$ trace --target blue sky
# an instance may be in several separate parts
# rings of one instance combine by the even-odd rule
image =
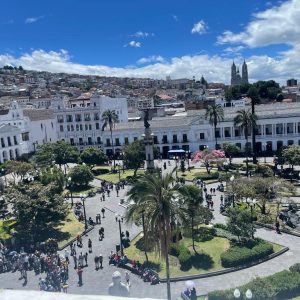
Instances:
[[[0,46],[0,65],[6,63],[23,63],[28,68],[53,71],[61,71],[67,64],[73,72],[123,76],[158,77],[169,75],[173,77],[190,77],[192,73],[203,73],[210,79],[216,81],[227,81],[228,67],[233,58],[239,63],[244,57],[253,67],[253,80],[263,76],[277,76],[280,81],[286,76],[295,76],[285,68],[278,76],[278,70],[268,73],[259,71],[258,61],[267,69],[269,58],[275,62],[272,68],[280,61],[286,59],[285,54],[298,47],[297,29],[291,29],[288,23],[295,22],[294,26],[299,27],[299,0],[273,1],[251,0],[104,0],[38,0],[3,0],[2,7],[0,37],[2,42]],[[286,25],[278,19],[276,26],[280,26],[279,38],[272,36],[276,30],[269,22],[281,14],[292,14]],[[216,63],[223,68],[216,69]],[[265,27],[263,22],[271,25]]]

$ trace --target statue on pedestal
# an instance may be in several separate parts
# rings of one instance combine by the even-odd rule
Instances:
[[[144,112],[144,126],[145,128],[149,128],[150,126],[149,121],[148,123],[149,119],[149,112],[150,111],[146,110]]]
[[[129,289],[127,285],[121,282],[121,273],[118,271],[117,271],[113,273],[112,280],[113,281],[109,286],[108,291],[109,295],[114,296],[125,297],[129,297]]]

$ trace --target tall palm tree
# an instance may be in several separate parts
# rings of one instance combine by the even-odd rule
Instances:
[[[193,250],[194,250],[196,254],[197,252],[195,248],[194,229],[194,221],[198,211],[203,201],[203,195],[202,190],[195,186],[191,185],[186,185],[179,188],[179,191],[183,201],[184,206],[188,209],[186,210],[188,218],[190,218],[191,231],[192,235]]]
[[[224,120],[224,111],[223,107],[219,104],[212,104],[214,105],[209,105],[206,110],[205,117],[207,119],[209,119],[209,123],[213,126],[214,126],[215,144],[215,149],[217,149],[217,141],[216,128],[218,124]]]
[[[247,154],[249,150],[248,143],[248,138],[251,133],[252,129],[256,127],[257,116],[254,114],[252,114],[251,109],[242,109],[237,111],[237,114],[234,119],[234,125],[238,127],[243,131],[246,142],[246,150]]]
[[[112,135],[112,131],[115,125],[119,120],[118,116],[115,111],[116,110],[107,110],[103,112],[102,117],[103,126],[102,124],[102,130],[103,132],[108,125],[111,135],[111,142],[113,155],[114,167],[115,170],[115,155],[113,139]]]
[[[145,220],[148,230],[157,235],[158,237],[158,248],[161,255],[165,258],[166,266],[167,288],[167,298],[171,300],[170,282],[169,259],[168,255],[169,249],[169,245],[171,241],[171,224],[173,219],[182,220],[184,217],[184,210],[180,206],[180,201],[178,201],[178,185],[172,186],[174,179],[173,172],[162,177],[157,173],[147,173],[140,175],[131,187],[127,194],[129,196],[128,201],[129,205],[125,217],[127,221],[134,220],[134,216],[136,212],[139,214],[141,210],[145,210]]]

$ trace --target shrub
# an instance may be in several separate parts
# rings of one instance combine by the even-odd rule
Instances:
[[[182,245],[180,245],[179,250],[179,254],[178,259],[180,263],[182,268],[186,268],[190,265],[191,259],[191,254],[188,248]]]
[[[92,173],[95,175],[101,175],[109,173],[111,171],[108,169],[102,169],[98,168],[96,169],[92,169]]]
[[[202,226],[196,230],[195,231],[195,240],[198,242],[203,242],[208,241],[212,239],[213,239],[214,235],[215,235],[216,231],[213,227],[208,227]]]
[[[296,272],[300,273],[300,263],[295,263],[297,264],[292,265],[289,269],[291,272]]]
[[[216,223],[215,225],[214,223],[214,228],[219,228],[224,230],[228,230],[227,225],[222,223]]]
[[[196,173],[195,176],[196,179],[207,180],[218,179],[219,177],[219,172],[211,172],[210,174]]]
[[[179,245],[174,243],[172,243],[171,245],[170,243],[169,252],[170,255],[178,257],[179,255]]]
[[[244,295],[247,289],[251,289],[253,296],[252,300],[282,299],[287,299],[292,298],[299,294],[300,288],[300,273],[296,272],[291,272],[286,270],[263,278],[256,278],[247,284],[240,287],[241,295],[240,299],[246,299]],[[234,288],[229,290],[221,291],[215,291],[208,294],[210,300],[222,300],[235,299],[233,294]]]
[[[273,253],[273,247],[272,245],[268,243],[263,241],[259,241],[255,246],[251,247],[246,247],[236,246],[232,247],[223,253],[221,255],[221,260],[222,266],[227,268],[232,267],[234,267],[246,264],[263,258]]]

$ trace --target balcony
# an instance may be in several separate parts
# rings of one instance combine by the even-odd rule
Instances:
[[[63,123],[65,121],[62,119],[58,119],[57,122],[59,123]]]
[[[177,139],[173,139],[173,144],[176,143],[178,143],[178,140]]]
[[[182,139],[182,143],[188,143],[189,142],[188,139],[184,139],[183,141]]]
[[[121,146],[120,142],[117,142],[116,141],[115,146]]]
[[[162,142],[162,144],[168,144],[168,140],[167,139],[163,139]]]
[[[81,122],[82,121],[81,118],[76,118],[75,121],[77,122]]]

